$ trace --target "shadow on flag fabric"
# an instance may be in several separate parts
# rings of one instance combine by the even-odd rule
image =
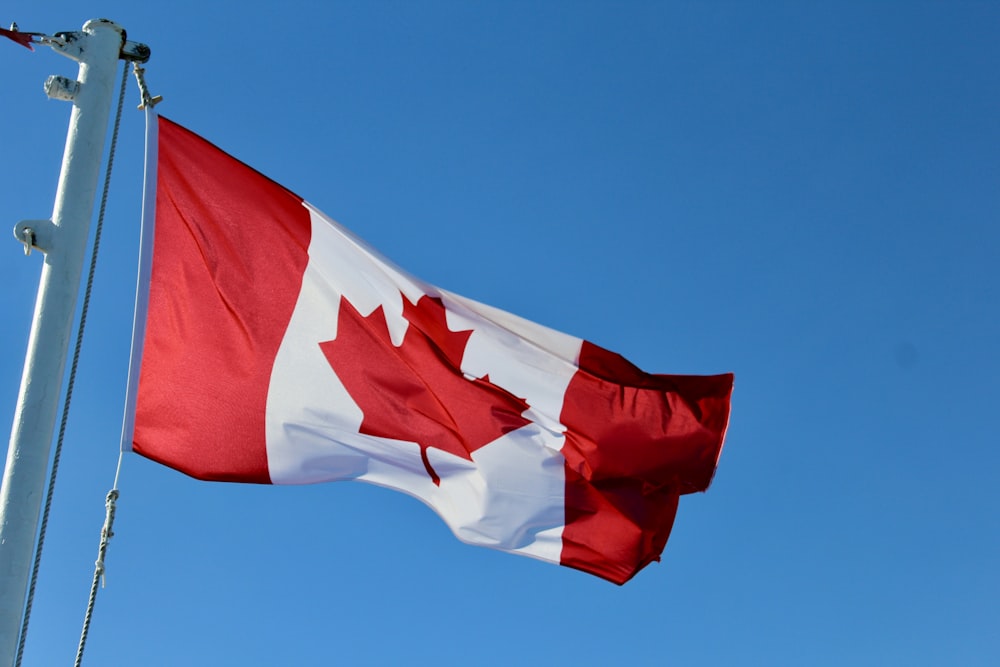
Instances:
[[[460,540],[570,566],[621,584],[660,555],[670,534],[680,495],[707,490],[716,467],[728,422],[733,376],[648,375],[620,356],[588,342],[430,285],[405,272],[299,197],[174,122],[152,115],[145,208],[155,211],[155,221],[144,220],[144,246],[153,245],[144,338],[132,355],[141,358],[131,446],[140,454],[199,479],[274,484],[359,480],[409,493],[433,508]],[[135,330],[143,331],[141,306]]]

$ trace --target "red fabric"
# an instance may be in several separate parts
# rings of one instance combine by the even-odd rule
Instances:
[[[33,37],[31,33],[23,33],[2,28],[0,28],[0,35],[8,38],[24,46],[30,50],[34,51],[32,44]]]
[[[137,404],[134,451],[200,479],[269,483],[265,442],[265,408],[271,367],[298,297],[311,234],[310,216],[297,196],[177,124],[161,117],[159,123],[156,217],[150,300]],[[197,441],[185,437],[183,433],[198,433]],[[211,234],[212,228],[225,230],[225,234]]]
[[[561,563],[622,584],[650,562],[659,558],[672,528],[679,495],[708,489],[720,454],[728,418],[733,375],[708,376],[654,375],[645,373],[620,356],[584,341],[577,370],[566,392],[560,421],[568,428],[562,452],[566,461],[566,522]]]

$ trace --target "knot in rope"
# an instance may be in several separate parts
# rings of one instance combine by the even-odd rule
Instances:
[[[101,588],[105,588],[105,569],[104,560],[108,545],[114,534],[112,530],[115,514],[116,504],[119,494],[118,489],[111,489],[108,493],[106,499],[106,518],[101,533],[101,538],[98,557],[95,563],[95,578],[100,576]]]

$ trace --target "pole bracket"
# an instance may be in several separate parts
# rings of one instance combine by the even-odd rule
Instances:
[[[50,75],[43,86],[46,94],[50,99],[54,99],[68,101],[73,101],[77,96],[80,90],[80,82],[61,75]]]
[[[24,245],[25,256],[29,256],[32,250],[38,250],[47,254],[52,248],[56,228],[51,220],[45,219],[43,220],[24,220],[17,223],[13,229],[15,238]]]
[[[126,40],[122,47],[119,58],[128,62],[145,63],[150,59],[151,51],[149,46],[142,43]]]
[[[40,43],[47,44],[60,53],[76,61],[81,61],[85,48],[86,31],[64,31],[55,33],[52,37],[36,33],[31,34],[39,36]],[[146,63],[151,57],[151,48],[145,44],[124,39],[124,35],[118,58],[130,62]],[[95,23],[110,23],[112,22],[101,19]]]

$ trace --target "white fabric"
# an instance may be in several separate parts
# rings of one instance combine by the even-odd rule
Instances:
[[[132,335],[124,414],[120,445],[120,451],[132,451],[135,417],[135,411],[142,355],[145,338],[145,327],[148,310],[154,236],[158,155],[158,116],[151,104],[145,107],[146,122],[144,176],[137,279]]]
[[[582,341],[499,310],[438,289],[411,277],[308,204],[312,222],[312,237],[301,292],[274,364],[268,394],[266,427],[269,474],[273,483],[294,484],[353,479],[401,490],[425,502],[441,516],[460,540],[559,562],[564,515],[563,426],[558,422],[563,395],[576,369],[575,364]],[[359,434],[363,414],[335,374],[319,344],[336,338],[338,309],[341,294],[365,317],[382,305],[393,344],[401,345],[407,329],[401,293],[414,303],[424,294],[440,297],[447,308],[449,329],[471,331],[461,369],[470,377],[489,375],[491,381],[527,401],[531,409],[523,415],[533,422],[473,452],[471,461],[431,447],[426,455],[442,482],[435,486],[424,465],[418,444]]]

